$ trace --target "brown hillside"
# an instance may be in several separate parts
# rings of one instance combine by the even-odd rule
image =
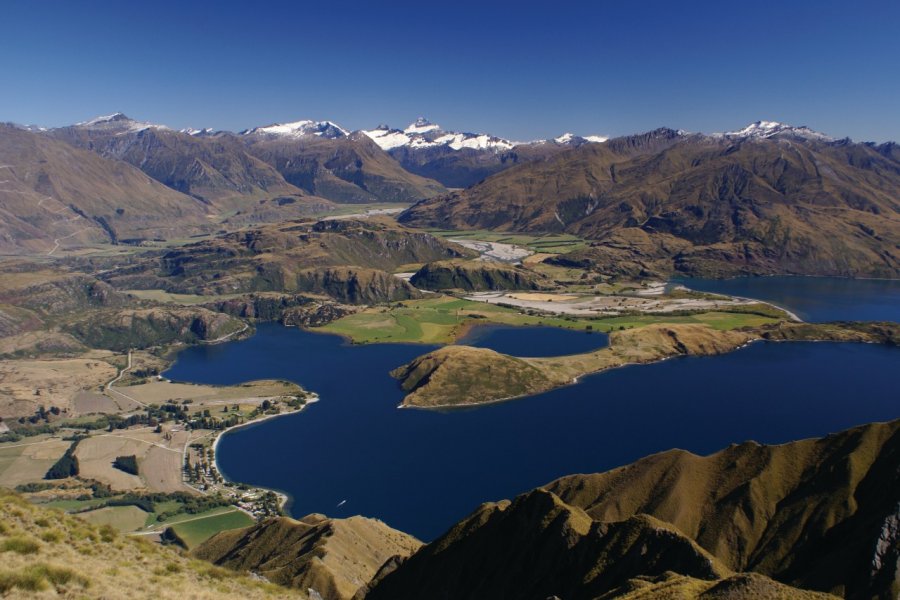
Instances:
[[[704,458],[676,449],[606,473],[565,477],[545,487],[565,500],[599,520],[614,521],[645,513],[674,525],[730,568],[758,572],[799,587],[829,591],[851,598],[895,598],[900,586],[896,570],[900,562],[900,535],[896,526],[900,492],[900,421],[857,428],[824,438],[768,447],[750,442],[734,446]]]
[[[312,135],[288,138],[274,138],[266,136],[244,136],[249,152],[275,168],[291,184],[309,193],[342,203],[391,202],[411,202],[445,193],[446,189],[437,182],[406,171],[400,164],[362,133],[333,139]]]
[[[742,273],[796,273],[801,274],[897,277],[900,273],[900,206],[896,197],[900,186],[900,166],[893,154],[871,145],[808,139],[788,135],[765,139],[719,138],[664,131],[581,146],[550,159],[513,167],[467,190],[417,204],[402,214],[400,220],[410,225],[468,229],[485,228],[508,231],[565,231],[597,241],[568,259],[611,272],[723,276]]]
[[[390,558],[396,556],[406,557],[416,551],[422,544],[414,538],[392,529],[380,521],[357,516],[346,519],[330,519],[314,513],[298,521],[283,517],[272,519],[244,529],[225,531],[217,534],[193,552],[198,557],[238,571],[252,571],[275,583],[316,594],[325,600],[347,600],[372,578],[379,567]]]
[[[416,297],[420,294],[406,282],[385,272],[401,265],[468,256],[472,253],[463,248],[423,232],[411,230],[389,221],[348,219],[313,222],[289,222],[258,227],[186,246],[109,273],[106,277],[116,287],[131,289],[165,289],[169,291],[204,294],[242,293],[264,291],[293,292],[303,291],[324,293],[346,302],[380,301]],[[355,267],[352,274],[342,267]]]
[[[693,589],[706,590],[731,583],[732,592],[736,590],[730,571],[672,526],[644,514],[614,523],[599,523],[578,508],[566,504],[552,493],[539,489],[509,501],[484,505],[433,543],[429,544],[404,562],[389,563],[374,580],[365,596],[366,600],[428,598],[432,600],[481,599],[542,600],[553,597],[569,600],[589,600],[625,585],[633,592],[635,578],[672,578],[675,573]],[[754,596],[733,593],[724,597],[740,599]],[[758,577],[768,588],[783,587]],[[789,597],[803,597],[800,592]]]
[[[0,253],[49,253],[56,248],[82,243],[115,242],[132,238],[151,238],[190,234],[208,228],[209,209],[203,202],[173,190],[151,179],[137,169],[123,162],[104,159],[91,152],[74,148],[66,143],[8,125],[0,125],[0,246]]]

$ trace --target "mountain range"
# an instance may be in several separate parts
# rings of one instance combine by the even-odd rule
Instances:
[[[594,267],[601,272],[637,275],[669,276],[673,274],[719,276],[775,273],[883,277],[900,276],[900,151],[894,142],[879,145],[832,139],[804,127],[792,127],[770,122],[757,122],[737,132],[707,135],[664,129],[569,149],[550,158],[516,166],[461,191],[420,202],[400,215],[401,222],[414,226],[453,229],[485,229],[537,233],[566,232],[592,240],[588,248],[552,259],[558,263]]]
[[[401,130],[383,126],[353,133],[331,121],[301,121],[257,127],[237,133],[190,129],[179,131],[115,114],[60,128],[0,126],[0,208],[7,216],[0,230],[0,252],[54,252],[59,246],[98,243],[130,243],[179,238],[333,211],[334,203],[416,203],[399,217],[403,223],[418,227],[574,234],[590,241],[587,247],[548,260],[628,276],[725,276],[777,273],[891,278],[900,275],[900,146],[835,140],[811,129],[762,120],[735,131],[707,135],[668,129],[609,139],[568,135],[521,144],[486,134],[450,132],[422,118]]]
[[[449,188],[466,188],[489,176],[518,164],[548,157],[563,150],[593,142],[603,142],[607,138],[600,136],[578,136],[568,133],[551,140],[539,140],[531,142],[516,142],[486,134],[445,131],[438,125],[421,117],[403,130],[391,128],[385,125],[362,132],[371,138],[409,171],[438,181]]]

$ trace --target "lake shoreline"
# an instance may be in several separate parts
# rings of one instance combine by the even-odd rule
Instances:
[[[224,429],[216,433],[211,444],[214,457],[214,467],[224,481],[240,485],[248,485],[254,489],[267,491],[276,494],[279,499],[279,509],[283,512],[289,512],[289,506],[294,498],[288,493],[281,490],[249,484],[228,478],[220,465],[218,449],[221,441],[225,434],[236,431],[240,429],[263,424],[264,422],[278,418],[301,413],[310,405],[320,400],[319,395],[313,394],[310,399],[307,399],[302,407],[292,411],[266,415]]]

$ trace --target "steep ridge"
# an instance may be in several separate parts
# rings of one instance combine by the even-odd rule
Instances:
[[[900,187],[900,165],[890,147],[831,140],[804,128],[768,128],[761,125],[731,134],[708,136],[665,130],[578,147],[547,160],[514,167],[464,191],[419,203],[400,215],[400,221],[411,225],[461,229],[482,228],[513,231],[564,231],[596,240],[589,248],[557,259],[592,266],[610,273],[667,275],[676,272],[692,275],[724,276],[746,273],[783,273],[896,277],[900,271],[900,205],[895,194]]]
[[[732,576],[728,569],[672,526],[646,515],[637,516],[615,523],[599,523],[578,508],[568,505],[547,490],[537,489],[513,500],[484,505],[445,534],[403,562],[388,564],[373,581],[364,597],[369,600],[417,598],[444,599],[544,599],[554,597],[570,600],[592,599],[626,584],[638,577],[662,577],[676,573],[701,586],[710,587]]]
[[[231,569],[256,573],[275,583],[304,591],[327,600],[348,600],[374,576],[379,567],[392,557],[406,557],[416,551],[422,544],[414,538],[392,529],[380,521],[357,516],[344,519],[329,519],[321,515],[313,514],[298,520],[282,517],[271,519],[247,528],[218,533],[195,550],[193,555]]]
[[[58,248],[77,243],[119,242],[131,238],[153,238],[163,235],[185,235],[208,229],[208,207],[198,200],[173,190],[149,178],[139,170],[123,162],[108,160],[55,139],[10,125],[0,125],[0,253],[38,252],[52,255]]]
[[[795,442],[778,446],[764,446],[750,442],[733,446],[704,458],[677,449],[662,453],[606,473],[565,477],[545,487],[567,502],[579,507],[598,520],[615,521],[646,513],[672,524],[732,569],[755,571],[796,586],[833,592],[851,598],[894,598],[900,589],[900,536],[896,527],[900,494],[900,421],[864,426],[819,439]]]

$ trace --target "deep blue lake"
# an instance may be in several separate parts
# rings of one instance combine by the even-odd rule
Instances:
[[[896,385],[900,349],[873,345],[812,343],[758,343],[725,356],[681,358],[651,365],[627,367],[583,378],[579,384],[532,397],[468,410],[437,412],[396,408],[403,393],[387,372],[429,350],[430,346],[385,344],[354,346],[337,337],[263,323],[253,338],[219,345],[191,347],[183,351],[167,375],[175,380],[223,384],[266,378],[290,379],[321,395],[321,400],[302,412],[233,431],[222,437],[218,452],[219,466],[228,478],[287,492],[293,499],[288,509],[295,518],[315,511],[339,518],[355,514],[379,518],[392,526],[429,541],[484,501],[508,498],[566,474],[603,471],[676,446],[704,455],[744,439],[775,443],[822,435],[862,423],[900,418],[900,394]],[[541,345],[540,328],[525,328],[515,343],[527,347]],[[491,333],[481,332],[483,345],[491,344]],[[565,332],[569,335],[602,340],[580,332]]]
[[[699,291],[749,297],[767,301],[791,310],[806,321],[817,322],[844,320],[877,321],[900,321],[900,280],[865,280],[841,278],[780,276],[776,277],[746,277],[722,280],[702,279],[676,279],[672,281]]]

